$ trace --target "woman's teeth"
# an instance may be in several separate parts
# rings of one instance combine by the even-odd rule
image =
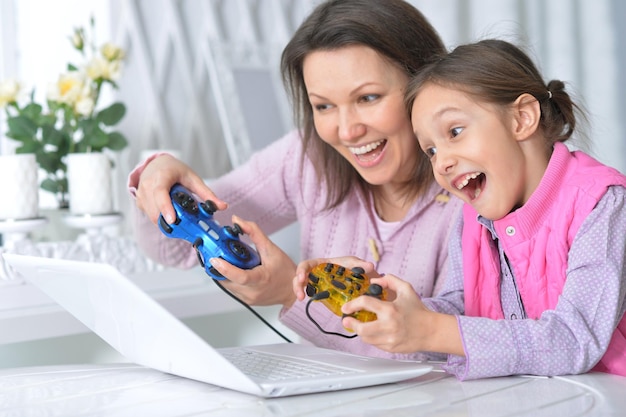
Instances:
[[[350,152],[356,155],[362,155],[368,153],[372,151],[381,145],[384,141],[385,140],[379,140],[379,141],[372,143],[359,147],[349,147]]]

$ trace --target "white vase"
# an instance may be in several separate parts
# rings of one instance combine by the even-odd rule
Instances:
[[[12,219],[16,220],[37,218],[39,211],[39,203],[38,166],[34,154],[9,154],[7,155],[0,155],[0,220],[5,220]]]
[[[69,197],[69,209],[71,214],[76,215],[95,215],[112,213],[113,204],[111,170],[111,163],[107,155],[100,153],[75,153],[67,155],[67,173]]]

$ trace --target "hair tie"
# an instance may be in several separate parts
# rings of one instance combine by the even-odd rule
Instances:
[[[552,93],[549,89],[547,92],[548,92],[548,98],[549,100],[552,99]]]

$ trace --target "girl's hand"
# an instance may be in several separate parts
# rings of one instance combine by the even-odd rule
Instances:
[[[232,220],[233,224],[237,223],[245,234],[249,236],[261,258],[261,265],[248,270],[239,268],[219,258],[213,258],[209,261],[216,269],[228,279],[221,281],[222,285],[241,300],[250,305],[269,305],[280,304],[288,308],[295,302],[295,296],[289,286],[296,271],[296,266],[289,256],[271,241],[261,230],[256,223],[233,216]]]
[[[386,275],[380,278],[372,279],[372,283],[380,285],[396,295],[392,301],[385,301],[366,296],[359,297],[345,304],[342,308],[342,313],[351,314],[361,310],[366,310],[376,313],[377,320],[370,322],[363,323],[352,317],[345,317],[342,324],[347,328],[353,329],[365,343],[371,344],[385,351],[397,353],[411,353],[419,351],[428,351],[445,353],[464,354],[456,317],[431,311],[422,302],[419,296],[410,284],[392,275]]]
[[[347,269],[351,269],[355,267],[360,267],[364,269],[366,275],[371,276],[378,276],[372,263],[360,259],[356,257],[339,257],[335,258],[319,258],[307,260],[300,262],[296,269],[295,276],[292,283],[293,287],[293,292],[297,300],[302,301],[306,295],[305,290],[308,280],[308,272],[316,266],[322,263],[331,263],[343,266]]]
[[[179,183],[197,196],[203,201],[212,200],[220,211],[227,207],[227,203],[221,200],[209,189],[201,178],[184,163],[170,155],[163,154],[150,161],[141,174],[136,194],[136,203],[139,209],[143,211],[153,223],[157,224],[160,213],[164,216],[166,222],[173,223],[177,217],[172,205],[169,191],[174,184]]]

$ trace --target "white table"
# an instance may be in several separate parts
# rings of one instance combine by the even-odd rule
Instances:
[[[555,378],[510,377],[461,382],[441,372],[435,371],[416,379],[402,383],[359,389],[274,399],[264,399],[163,373],[131,364],[105,364],[101,365],[72,365],[6,369],[0,371],[0,416],[148,416],[296,416],[412,416],[534,416],[558,417],[563,416],[622,416],[626,414],[626,378],[599,373]]]

